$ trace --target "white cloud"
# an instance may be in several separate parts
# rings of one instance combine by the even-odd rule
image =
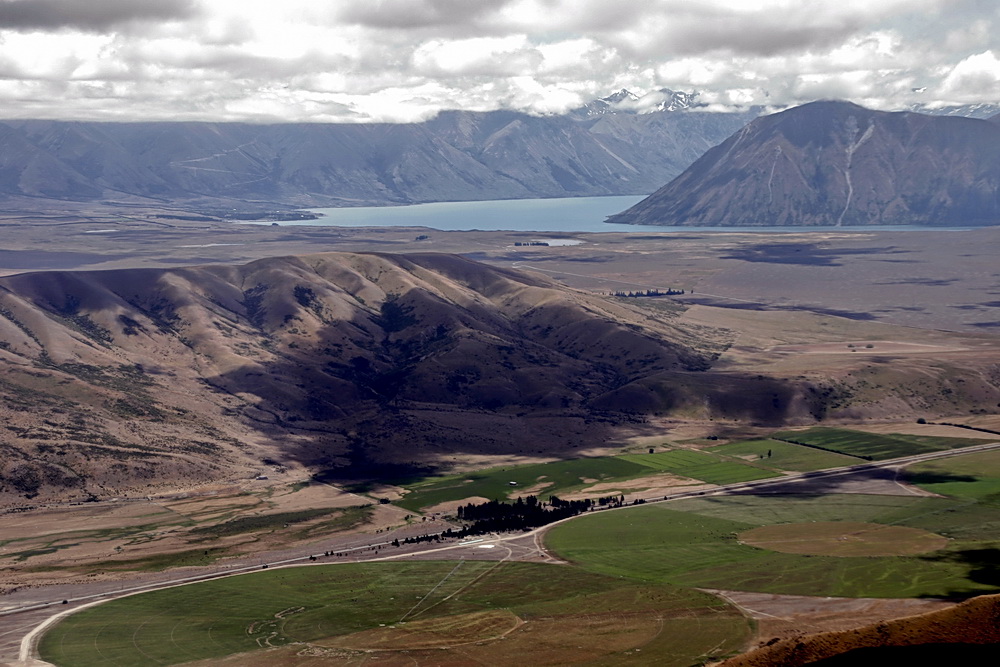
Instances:
[[[989,50],[965,58],[952,69],[945,78],[941,86],[941,94],[950,101],[958,103],[978,101],[985,91],[996,95],[996,91],[1000,90],[1000,60],[995,52]]]
[[[1000,52],[1000,7],[978,0],[691,0],[375,0],[370,2],[293,0],[0,0],[0,99],[8,115],[77,118],[193,118],[239,120],[417,120],[444,108],[490,109],[504,107],[539,113],[559,112],[624,87],[646,92],[662,87],[701,92],[701,99],[722,105],[789,105],[820,97],[839,96],[886,108],[899,108],[913,101],[999,101],[996,54]]]
[[[433,40],[419,45],[414,51],[412,60],[415,72],[420,75],[452,77],[458,75],[487,75],[497,77],[522,76],[536,70],[542,59],[541,54],[529,43],[523,34],[504,37],[482,37],[458,40]]]

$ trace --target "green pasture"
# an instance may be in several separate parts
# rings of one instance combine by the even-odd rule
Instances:
[[[658,472],[667,472],[712,484],[729,484],[777,476],[779,474],[772,470],[738,461],[723,459],[716,455],[699,451],[685,450],[672,450],[660,453],[624,455],[619,458],[640,464]]]
[[[986,451],[916,464],[908,467],[906,471],[907,481],[934,493],[961,498],[966,498],[993,505],[1000,505],[1000,451]]]
[[[703,452],[683,449],[676,449],[663,452],[648,454],[634,454],[624,455],[619,458],[639,464],[657,471],[675,472],[681,469],[707,465],[718,462],[720,458]]]
[[[579,629],[603,614],[608,617],[605,629],[624,624],[623,610],[637,617],[646,614],[652,642],[642,646],[651,661],[679,667],[736,651],[749,636],[749,624],[736,610],[712,596],[697,591],[619,580],[569,567],[527,563],[456,561],[352,564],[280,569],[161,590],[111,601],[66,617],[43,637],[39,649],[42,659],[54,664],[81,667],[112,665],[170,665],[304,642],[320,642],[368,631],[391,632],[398,624],[414,631],[421,622],[480,615],[493,609],[551,629],[540,644],[532,635],[507,635],[504,646],[522,642],[523,664],[532,664],[532,644],[547,651],[565,641],[571,649],[582,643]],[[464,646],[461,621],[439,624],[456,633],[443,639]],[[606,650],[593,637],[588,638],[597,651]],[[373,641],[369,632],[354,642]],[[593,656],[614,661],[612,654]],[[690,632],[703,625],[705,633]]]
[[[478,496],[490,499],[505,499],[525,494],[524,489],[542,486],[532,494],[545,497],[578,489],[588,485],[585,479],[596,480],[600,482],[631,479],[648,473],[648,469],[641,465],[615,457],[598,457],[502,468],[494,468],[461,475],[429,478],[406,486],[409,492],[394,504],[414,511],[443,502]],[[510,486],[511,481],[516,482],[517,486]]]
[[[581,490],[594,483],[631,480],[662,472],[666,472],[713,484],[726,484],[773,477],[780,473],[767,468],[703,452],[679,449],[656,453],[579,459],[531,465],[489,469],[461,475],[429,478],[406,485],[408,492],[395,504],[414,511],[440,503],[478,496],[490,499],[506,499],[526,494],[525,489],[534,489],[533,494],[545,498]]]
[[[1000,590],[1000,541],[995,527],[957,537],[944,550],[915,556],[871,557],[859,558],[785,554],[740,544],[738,534],[754,526],[813,521],[859,521],[911,526],[944,535],[967,519],[968,502],[934,498],[859,496],[789,497],[739,496],[703,498],[588,515],[554,527],[547,537],[547,545],[557,554],[590,571],[647,581],[678,585],[790,594],[859,597],[967,596]],[[1000,526],[1000,510],[979,507],[980,513]]]
[[[808,472],[851,465],[862,462],[856,457],[771,439],[762,439],[736,442],[710,448],[706,451],[730,457],[745,459],[758,465],[783,471]]]
[[[881,434],[826,427],[815,427],[801,431],[785,431],[774,433],[772,437],[778,439],[819,448],[837,453],[874,460],[881,460],[964,447],[991,442],[977,439],[911,435],[907,434]]]

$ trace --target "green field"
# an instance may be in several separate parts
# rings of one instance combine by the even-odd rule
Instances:
[[[837,496],[783,497],[733,496],[686,500],[673,503],[584,516],[553,528],[546,541],[555,553],[591,571],[645,581],[691,586],[791,594],[866,597],[963,596],[1000,590],[1000,577],[994,569],[1000,557],[1000,509],[972,505],[968,501],[928,498],[844,495]],[[756,526],[808,521],[856,521],[915,527],[953,538],[946,549],[916,556],[891,556],[858,558],[786,554],[740,544],[737,535]],[[968,534],[955,538],[955,528],[961,529],[973,508],[987,522],[967,528]]]
[[[735,460],[723,460],[715,455],[697,451],[685,450],[672,450],[660,453],[646,454],[624,455],[619,458],[640,464],[658,472],[668,472],[681,476],[713,484],[729,484],[777,476],[778,472]]]
[[[462,475],[430,478],[406,486],[408,493],[394,504],[414,511],[443,502],[478,496],[490,499],[501,499],[525,494],[524,489],[544,486],[534,494],[545,497],[580,489],[590,484],[583,480],[590,479],[602,482],[631,479],[648,473],[648,468],[617,457],[598,457],[503,468],[493,468]],[[516,488],[509,485],[512,481],[517,483]]]
[[[762,439],[737,442],[710,448],[706,451],[730,457],[746,459],[761,466],[778,470],[797,472],[807,472],[856,464],[862,462],[856,457],[771,439]]]
[[[429,478],[404,485],[408,492],[394,504],[415,511],[440,503],[478,496],[490,499],[505,499],[526,494],[525,489],[533,489],[532,493],[544,497],[579,491],[595,483],[631,480],[658,473],[666,472],[713,484],[727,484],[778,476],[778,472],[769,468],[698,451],[678,449],[658,453],[589,458],[513,467],[488,469],[469,474]]]
[[[882,460],[906,456],[971,446],[990,442],[990,440],[910,435],[906,434],[880,434],[826,427],[816,427],[801,431],[784,431],[773,434],[773,438],[816,447],[833,452],[871,460]]]
[[[775,439],[752,440],[727,444],[704,450],[674,449],[661,452],[581,459],[483,470],[468,474],[429,478],[402,484],[408,492],[395,504],[414,511],[441,503],[476,496],[492,499],[508,499],[525,493],[524,489],[532,489],[532,493],[545,497],[579,491],[596,482],[626,481],[657,473],[666,472],[712,484],[729,484],[778,476],[782,471],[805,472],[843,466],[869,459],[876,460],[974,445],[989,441],[974,439],[868,433],[843,429],[819,427],[801,431],[785,431],[774,434]]]
[[[334,565],[273,570],[121,598],[69,616],[44,635],[39,649],[42,659],[57,665],[168,665],[251,652],[228,664],[281,664],[281,646],[300,651],[304,644],[335,648],[362,662],[373,652],[399,651],[408,663],[470,661],[485,664],[553,664],[553,657],[569,658],[573,662],[615,663],[626,657],[634,664],[682,665],[718,658],[738,650],[749,637],[750,626],[740,613],[715,597],[692,590],[611,578],[570,567],[537,564],[460,561]],[[278,647],[256,663],[253,652]]]
[[[1000,505],[1000,451],[988,451],[921,463],[908,467],[906,471],[907,481],[938,494],[971,499],[992,505]]]
[[[44,635],[39,650],[43,659],[58,665],[166,665],[201,660],[251,667],[292,662],[305,645],[359,663],[375,653],[419,663],[469,661],[500,665],[584,663],[688,665],[717,659],[740,649],[750,636],[751,626],[736,610],[695,587],[820,596],[873,597],[963,597],[1000,591],[1000,452],[984,452],[910,466],[908,480],[948,497],[837,495],[703,497],[584,515],[552,528],[546,539],[550,548],[575,566],[473,561],[350,564],[272,570],[123,598],[70,615]],[[512,479],[527,487],[549,479],[549,493],[586,485],[585,479],[631,479],[659,471],[724,482],[777,473],[767,467],[813,466],[843,455],[764,439],[719,446],[708,452],[679,450],[489,470],[473,475],[429,480],[413,487],[425,499],[492,488],[503,498]],[[830,556],[830,541],[880,534],[871,525],[891,527],[910,542],[929,545],[905,555],[884,539],[874,552],[862,544],[843,545],[842,556]],[[888,452],[886,440],[867,442],[867,453]],[[909,527],[949,538],[947,542],[928,540]],[[781,543],[790,539],[798,543],[786,553]],[[756,538],[763,549],[742,542]],[[237,522],[225,532],[245,527]],[[745,463],[733,459],[757,456]]]

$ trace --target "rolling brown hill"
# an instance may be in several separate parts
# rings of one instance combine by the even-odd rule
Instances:
[[[935,225],[992,225],[1000,221],[1000,125],[984,119],[873,111],[847,102],[825,101],[811,103],[755,120],[704,155],[674,180],[626,211],[609,218],[609,222],[641,224],[727,226],[826,226],[920,224]]]
[[[0,391],[5,430],[1,435],[0,495],[34,498],[63,493],[82,498],[145,492],[153,488],[252,474],[265,461],[355,476],[434,466],[458,453],[524,454],[565,450],[599,442],[613,424],[631,419],[616,402],[615,392],[639,379],[663,372],[698,373],[710,360],[690,333],[628,307],[559,288],[547,282],[447,255],[328,254],[263,260],[243,266],[208,266],[169,270],[28,273],[0,279]]]

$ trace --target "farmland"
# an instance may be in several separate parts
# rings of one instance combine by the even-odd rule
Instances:
[[[629,482],[663,472],[689,479],[691,483],[728,484],[775,477],[785,472],[806,472],[850,465],[872,459],[876,460],[969,446],[990,441],[979,439],[872,433],[845,429],[813,428],[801,431],[785,431],[774,434],[772,438],[738,441],[699,450],[670,446],[668,450],[569,460],[519,466],[493,468],[465,474],[426,478],[401,482],[406,494],[394,504],[412,511],[473,497],[503,499],[532,494],[544,497],[582,492],[597,484],[610,493],[627,492]],[[621,483],[612,490],[612,482]]]
[[[557,554],[591,571],[648,581],[680,585],[791,594],[858,597],[966,596],[1000,590],[1000,580],[988,574],[998,552],[1000,509],[962,499],[867,496],[843,496],[761,497],[739,496],[685,500],[665,506],[646,506],[625,511],[624,515],[594,514],[553,528],[547,542]],[[823,553],[823,543],[839,534],[841,522],[860,522],[907,527],[951,538],[943,549],[915,555],[903,555],[903,544],[896,554],[859,558],[812,554]],[[791,554],[750,546],[739,538],[750,529],[779,524],[802,524],[829,521],[827,534],[818,534],[809,554]]]
[[[1000,503],[1000,455],[994,452],[985,452],[937,461],[931,461],[912,466],[907,471],[908,481],[937,494],[968,498],[995,505]]]
[[[600,457],[485,470],[464,475],[430,478],[406,485],[408,493],[395,504],[413,511],[440,503],[477,496],[492,499],[502,499],[530,493],[545,497],[581,491],[598,483],[625,482],[664,472],[711,484],[725,484],[773,477],[780,474],[771,469],[730,458],[692,450],[678,449],[652,454],[632,454],[610,457]]]
[[[799,595],[885,598],[922,597],[962,598],[1000,590],[996,570],[1000,541],[1000,508],[994,501],[1000,475],[1000,453],[987,451],[916,465],[908,472],[911,480],[949,497],[862,495],[709,496],[585,515],[554,527],[546,537],[549,549],[573,565],[473,560],[342,564],[265,571],[127,597],[72,614],[44,636],[39,654],[56,665],[169,664],[197,661],[225,665],[300,664],[301,653],[352,664],[376,651],[386,660],[444,661],[470,659],[491,664],[561,664],[580,662],[686,665],[724,656],[744,646],[752,629],[735,608],[696,588]],[[722,477],[728,469],[743,475],[776,475],[781,466],[810,466],[831,452],[763,439],[726,444],[708,451],[674,450],[526,466],[525,485],[554,478],[553,491],[586,484],[584,476],[605,474],[604,480],[665,473]],[[521,468],[497,469],[481,477],[502,492]],[[478,483],[458,475],[435,491],[443,493]]]
[[[285,569],[252,574],[124,598],[70,616],[44,637],[40,650],[43,659],[58,665],[171,664],[237,655],[238,665],[254,659],[248,652],[277,648],[266,655],[271,664],[280,663],[281,647],[296,643],[295,650],[331,651],[343,658],[363,659],[373,649],[386,656],[397,650],[417,662],[461,657],[496,664],[545,664],[557,661],[613,660],[628,653],[636,664],[686,665],[738,650],[749,634],[749,624],[738,612],[711,595],[670,586],[620,580],[571,568],[538,564],[459,561],[364,564]]]
[[[861,461],[856,457],[772,439],[760,439],[737,442],[710,448],[706,451],[732,457],[752,460],[757,460],[757,464],[784,471],[807,472],[855,464]]]
[[[915,454],[965,447],[991,441],[966,438],[869,433],[844,429],[823,427],[816,427],[802,431],[784,431],[773,434],[773,438],[818,448],[827,451],[870,460],[882,460]]]
[[[443,502],[462,499],[473,496],[502,499],[507,498],[509,494],[518,495],[533,493],[547,496],[581,488],[589,484],[583,480],[609,481],[635,478],[649,470],[644,466],[614,457],[600,457],[504,468],[494,468],[463,475],[427,479],[408,485],[410,492],[395,504],[408,509],[415,510]],[[517,487],[511,487],[511,481],[516,482]]]

